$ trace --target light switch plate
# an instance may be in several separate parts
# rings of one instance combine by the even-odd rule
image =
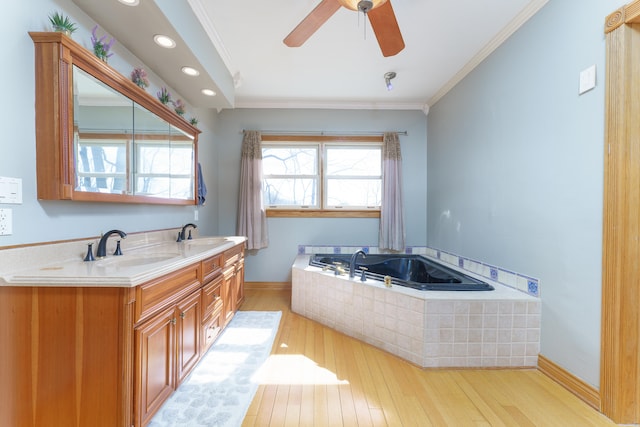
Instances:
[[[595,64],[580,72],[579,91],[579,95],[580,95],[592,89],[596,86],[596,66]]]
[[[12,235],[12,209],[0,209],[0,235]]]
[[[18,178],[6,177],[0,177],[0,203],[5,204],[22,204],[22,179]]]

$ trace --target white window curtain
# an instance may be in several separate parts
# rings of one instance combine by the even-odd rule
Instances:
[[[261,134],[257,131],[244,131],[241,159],[237,230],[237,235],[247,236],[247,250],[259,249],[268,247],[268,235],[265,209],[263,205],[262,170]]]
[[[396,133],[385,133],[383,139],[382,159],[383,165],[382,198],[380,222],[379,243],[379,248],[397,251],[402,251],[405,247],[405,236],[403,216],[403,207],[402,184],[401,151],[398,134]]]

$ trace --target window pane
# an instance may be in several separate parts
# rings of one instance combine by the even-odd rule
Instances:
[[[138,176],[136,182],[136,194],[159,197],[170,197],[171,182],[170,178],[166,177]]]
[[[328,175],[355,176],[381,176],[381,149],[373,147],[360,148],[356,147],[350,148],[339,148],[327,147],[326,171]]]
[[[126,181],[126,146],[124,141],[111,143],[101,141],[97,144],[93,144],[89,141],[82,141],[77,147],[76,169],[77,173],[77,189],[82,191],[105,192],[112,192],[116,193],[125,191]]]
[[[157,197],[166,197],[182,199],[190,199],[193,192],[193,182],[190,177],[183,178],[151,176],[138,176],[136,182],[136,194]]]
[[[168,144],[162,145],[146,145],[138,144],[137,170],[135,171],[139,174],[169,174],[171,166],[170,160],[171,156],[170,146]]]
[[[327,203],[329,207],[339,206],[362,207],[377,207],[381,205],[381,179],[327,179]]]
[[[264,180],[264,202],[265,206],[317,206],[317,179],[289,178],[268,178]]]
[[[264,175],[317,175],[317,149],[314,147],[264,147],[262,151],[263,158],[262,162]]]

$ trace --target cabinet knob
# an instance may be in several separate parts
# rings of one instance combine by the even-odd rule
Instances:
[[[176,325],[177,321],[176,318],[172,318],[174,319],[171,319],[170,323],[173,325]]]
[[[183,312],[182,311],[180,315],[181,319],[184,319],[185,317],[185,313]]]

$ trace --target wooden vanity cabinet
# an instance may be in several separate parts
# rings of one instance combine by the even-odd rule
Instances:
[[[0,336],[0,426],[38,427],[45,425],[72,427],[144,427],[167,399],[197,364],[231,318],[243,298],[244,243],[221,253],[132,288],[83,286],[57,287],[44,286],[0,287]]]

